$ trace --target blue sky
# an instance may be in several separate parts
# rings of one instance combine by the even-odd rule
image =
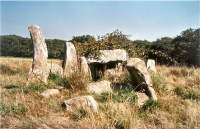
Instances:
[[[130,39],[134,40],[139,39],[143,40],[144,39],[152,41],[164,36],[168,36],[173,37],[177,35],[182,31],[188,28],[196,28],[200,27],[200,1],[184,2],[173,1],[169,2],[154,1],[146,2],[129,1],[127,2],[93,2],[76,2],[54,2],[49,2],[1,2],[1,35],[8,34],[15,34],[27,37],[30,37],[27,29],[28,25],[35,24],[39,25],[41,27],[46,38],[58,38],[68,40],[77,35],[90,34],[95,36],[102,35],[115,30],[116,29],[120,30],[126,34],[130,35]]]

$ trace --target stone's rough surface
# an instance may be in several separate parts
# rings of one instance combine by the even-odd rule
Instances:
[[[90,110],[94,112],[98,112],[98,104],[92,96],[80,96],[78,97],[77,97],[64,101],[64,106],[65,106],[67,111],[73,111],[77,109],[83,108],[84,109]]]
[[[121,49],[117,49],[113,50],[100,50],[100,54],[98,58],[98,59],[89,58],[87,61],[89,62],[87,63],[96,63],[94,62],[99,63],[106,63],[111,62],[120,61],[124,62],[122,61],[127,61],[128,59],[128,54],[125,50]]]
[[[99,94],[106,92],[112,92],[111,86],[111,82],[104,80],[102,81],[89,83],[87,87],[87,91],[90,93],[94,93]]]
[[[48,75],[49,77],[49,72],[47,60],[48,56],[47,46],[46,45],[45,40],[39,26],[33,25],[34,26],[29,26],[28,29],[30,33],[34,48],[34,53],[32,67],[29,72],[28,80],[30,80],[37,79],[46,83],[47,83]]]
[[[50,73],[55,74],[56,74],[62,77],[63,75],[63,69],[60,65],[56,64],[54,64],[50,63],[52,64],[48,63],[48,67],[50,71]]]
[[[92,80],[91,72],[89,66],[88,67],[87,61],[85,57],[80,57],[80,70],[82,74],[85,79]]]
[[[148,71],[151,71],[156,73],[157,71],[155,65],[155,60],[149,59],[147,61],[147,67]]]
[[[138,58],[130,58],[127,63],[127,70],[129,71],[132,81],[132,82],[136,87],[136,88],[140,89],[144,89],[146,93],[150,98],[151,96],[151,99],[156,100],[157,100],[157,98],[154,90],[152,86],[152,82],[149,72],[148,72],[144,61]]]
[[[138,98],[137,103],[139,107],[143,106],[146,101],[149,100],[148,96],[144,93],[137,92],[136,94]]]
[[[66,45],[66,49],[65,56],[63,64],[64,76],[68,77],[72,74],[77,71],[78,68],[77,55],[75,47],[71,42],[66,42],[65,47]]]
[[[41,95],[46,98],[49,98],[51,96],[53,96],[59,94],[59,90],[57,89],[48,89],[41,93]]]

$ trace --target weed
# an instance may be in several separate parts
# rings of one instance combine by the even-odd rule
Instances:
[[[70,86],[69,82],[67,78],[63,78],[60,76],[56,74],[50,74],[49,77],[49,83],[53,82],[56,86],[61,86],[68,89],[70,88]]]
[[[85,91],[87,86],[87,82],[88,83],[86,79],[81,76],[83,75],[78,72],[74,72],[69,78],[67,78],[69,86],[70,86],[73,91]]]
[[[148,100],[147,100],[143,106],[142,105],[141,111],[152,111],[160,107],[160,105],[158,101],[155,101],[151,99],[150,99]]]
[[[72,119],[77,121],[82,119],[86,117],[88,114],[88,112],[82,108],[75,110],[71,115],[71,117]]]
[[[131,129],[131,120],[126,118],[122,118],[118,119],[115,123],[115,129]]]
[[[21,91],[21,87],[20,86],[11,84],[12,85],[8,85],[4,87],[4,88],[8,90],[9,93],[13,94],[18,92]]]
[[[108,101],[109,100],[113,101],[114,102],[120,102],[118,103],[129,102],[131,104],[135,104],[136,100],[137,100],[137,96],[133,90],[127,89],[123,89],[116,91],[113,93],[103,93],[100,95],[96,95],[95,93],[95,99],[98,101],[103,103]]]
[[[132,104],[134,104],[136,102],[137,98],[137,96],[133,90],[127,89],[121,89],[123,90],[119,90],[118,92],[112,94],[112,98],[114,102],[119,102],[123,103],[124,102],[128,102]]]
[[[2,115],[6,115],[10,114],[8,115],[17,114],[24,114],[27,110],[23,104],[13,104],[7,105],[1,102],[0,103],[0,114]]]
[[[96,100],[102,103],[107,102],[111,97],[112,93],[108,93],[106,92],[99,95],[95,94],[94,93],[95,100]]]
[[[185,99],[197,100],[198,102],[200,99],[200,93],[196,92],[198,91],[188,90],[184,89],[180,87],[176,87],[174,91],[176,94],[176,95],[180,96]]]
[[[30,83],[32,84],[28,84],[30,85],[26,87],[23,87],[23,92],[27,94],[27,93],[32,92],[38,93],[39,92],[40,93],[46,90],[47,88],[48,90],[48,86],[43,83]]]
[[[3,65],[0,65],[0,73],[3,74],[10,75],[14,75],[20,72],[20,70],[18,69],[11,69],[9,66],[5,65],[1,64]]]
[[[8,85],[3,88],[10,89],[14,89],[19,88],[19,86],[11,84],[12,85]]]
[[[153,85],[156,91],[160,94],[166,91],[166,81],[165,80],[161,75],[157,74],[152,74],[152,77],[151,75]]]

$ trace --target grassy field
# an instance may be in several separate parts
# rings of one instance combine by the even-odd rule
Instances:
[[[79,91],[75,92],[67,88],[61,89],[61,93],[54,97],[48,98],[42,98],[40,95],[41,92],[49,88],[58,87],[63,80],[57,77],[50,77],[48,84],[46,85],[38,83],[26,86],[27,76],[32,60],[23,58],[2,58],[0,60],[0,85],[1,101],[0,99],[1,128],[3,129],[7,128],[12,129],[34,129],[38,128],[43,129],[67,129],[65,128],[74,129],[200,129],[200,68],[176,67],[157,66],[158,73],[152,75],[153,84],[158,96],[158,102],[154,102],[148,101],[143,107],[139,107],[134,103],[136,102],[126,98],[135,98],[134,92],[130,91],[122,92],[116,94],[112,96],[105,94],[98,96],[94,96],[99,103],[99,111],[96,115],[80,109],[72,113],[67,112],[61,107],[63,100],[80,95],[87,94],[87,93]],[[62,62],[58,60],[48,60],[51,62],[60,64]]]

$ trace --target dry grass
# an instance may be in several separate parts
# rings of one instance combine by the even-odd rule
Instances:
[[[199,100],[200,92],[200,69],[183,67],[175,67],[157,66],[158,72],[157,74],[152,75],[153,81],[156,91],[158,94],[158,104],[154,103],[146,103],[144,110],[126,101],[114,101],[112,97],[110,97],[103,102],[99,102],[99,112],[96,114],[81,110],[70,114],[63,110],[61,106],[63,100],[81,94],[87,94],[84,92],[79,92],[73,93],[71,89],[64,88],[59,95],[46,99],[41,97],[39,93],[48,88],[58,86],[60,81],[50,80],[48,85],[40,84],[32,84],[29,86],[25,86],[28,71],[31,66],[31,59],[15,58],[0,58],[1,69],[0,76],[0,88],[1,98],[0,102],[1,124],[1,128],[24,129],[33,129],[37,128],[48,129],[67,129],[65,128],[74,129],[84,128],[87,129],[137,129],[200,129],[200,98]],[[57,60],[52,60],[52,62],[60,64],[62,62]],[[76,87],[78,87],[77,83],[71,82]]]

